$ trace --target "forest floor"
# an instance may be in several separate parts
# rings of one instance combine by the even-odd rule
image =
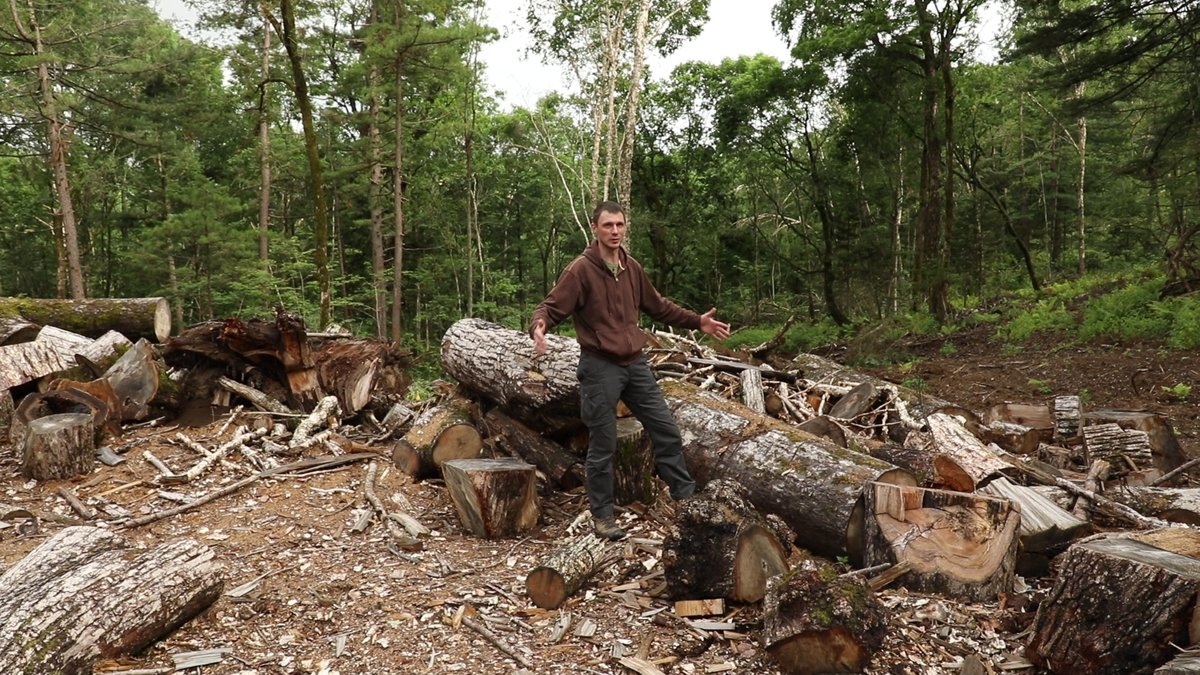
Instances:
[[[579,492],[543,494],[541,526],[528,537],[484,542],[463,531],[445,486],[434,481],[415,483],[398,471],[381,469],[375,491],[395,509],[394,493],[404,494],[419,519],[434,531],[419,553],[395,551],[377,522],[361,534],[349,529],[364,503],[365,464],[353,464],[313,475],[272,477],[188,512],[122,533],[139,549],[184,536],[211,546],[227,571],[225,594],[212,607],[133,659],[100,662],[99,672],[172,667],[172,654],[226,648],[220,663],[186,671],[197,675],[469,673],[473,675],[524,673],[631,673],[620,658],[641,657],[666,673],[777,673],[758,640],[759,608],[735,605],[722,615],[701,618],[733,624],[729,627],[687,623],[675,617],[662,588],[661,541],[672,513],[668,504],[626,510],[619,518],[633,537],[616,546],[621,555],[558,611],[536,609],[524,593],[524,576],[574,532],[582,531],[586,499]],[[1186,453],[1196,455],[1200,424],[1194,403],[1176,400],[1161,388],[1200,382],[1200,354],[1133,345],[1066,346],[1052,338],[1037,339],[1015,354],[988,340],[983,330],[900,346],[911,356],[910,365],[868,369],[874,374],[899,382],[919,377],[932,395],[978,411],[1004,401],[1039,404],[1055,394],[1086,393],[1086,406],[1158,411],[1172,421]],[[1028,579],[1029,590],[993,604],[965,604],[888,588],[879,595],[892,612],[888,638],[866,673],[952,673],[964,669],[962,658],[979,658],[987,672],[1036,672],[1021,663],[1022,645],[1043,580]],[[146,449],[177,469],[195,463],[197,455],[173,439],[181,432],[211,448],[232,434],[232,425],[218,438],[226,416],[219,410],[214,422],[191,428],[168,426],[132,430],[111,444],[128,458],[120,467],[99,467],[92,475],[64,483],[24,481],[11,448],[0,447],[0,502],[66,517],[74,515],[55,491],[64,484],[97,505],[100,495],[137,516],[170,508],[151,481],[157,472],[142,459]],[[10,523],[0,523],[0,570],[9,566],[65,525],[44,519],[37,534],[22,534]],[[182,491],[200,496],[250,473],[237,455]],[[472,623],[490,628],[495,643],[469,627]],[[496,642],[509,646],[526,664],[501,652]],[[381,467],[388,467],[389,448],[380,446]],[[955,353],[941,344],[952,339]]]

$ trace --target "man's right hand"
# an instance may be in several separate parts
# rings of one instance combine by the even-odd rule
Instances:
[[[539,320],[534,324],[532,334],[534,342],[534,347],[535,355],[540,356],[545,354],[548,346],[545,336],[545,325],[543,321]]]

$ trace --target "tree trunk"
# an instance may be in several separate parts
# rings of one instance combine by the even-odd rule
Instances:
[[[223,571],[212,550],[189,538],[137,553],[126,540],[105,530],[89,527],[69,527],[49,538],[0,576],[0,660],[11,673],[89,674],[100,657],[112,659],[137,653],[166,636],[216,601],[223,589]]]
[[[633,57],[628,86],[628,93],[625,100],[625,116],[618,170],[617,200],[625,206],[627,222],[630,217],[632,178],[632,169],[640,98],[644,77],[648,22],[653,0],[639,0],[633,47]]]
[[[441,474],[445,463],[450,460],[478,458],[483,450],[482,437],[472,422],[472,416],[469,402],[460,397],[450,397],[421,415],[413,424],[402,440],[397,442],[393,448],[393,460],[397,467],[416,480],[435,477]]]
[[[539,514],[535,467],[513,458],[496,459],[455,459],[442,463],[442,474],[462,523],[472,533],[485,540],[512,536],[527,532],[537,525]]]
[[[694,599],[720,597],[739,602],[754,603],[764,598],[768,578],[787,571],[787,552],[763,517],[749,502],[744,489],[734,483],[718,479],[709,482],[703,490],[681,504],[677,518],[664,540],[663,564],[669,592],[673,599]]]
[[[1083,417],[1083,424],[1112,423],[1119,424],[1122,429],[1143,431],[1147,434],[1154,468],[1165,474],[1181,466],[1187,459],[1169,420],[1160,414],[1137,411],[1126,411],[1106,409],[1086,412]]]
[[[1065,675],[1124,675],[1150,673],[1176,653],[1175,645],[1187,646],[1195,642],[1192,630],[1200,586],[1200,561],[1142,541],[1101,535],[1073,545],[1065,554],[1052,588],[1038,609],[1026,655],[1033,663]],[[1194,531],[1182,533],[1191,538],[1193,551],[1200,544]]]
[[[573,540],[555,552],[526,576],[526,592],[535,605],[544,609],[557,609],[572,595],[599,569],[605,558],[606,542],[589,532]]]
[[[165,298],[158,297],[144,298],[100,298],[68,300],[0,297],[0,317],[19,317],[39,324],[52,326],[93,338],[99,337],[110,330],[114,330],[133,340],[144,337],[163,343],[171,334],[171,318],[168,304]]]
[[[866,584],[856,578],[838,577],[830,564],[808,558],[790,572],[775,576],[769,580],[763,604],[763,645],[783,672],[807,675],[823,673],[864,673],[873,654],[882,647],[888,624],[888,612]]]
[[[543,437],[527,426],[511,417],[498,408],[493,408],[483,416],[488,429],[489,441],[496,442],[501,448],[533,465],[561,490],[568,491],[585,484],[585,470],[580,459],[558,444]]]
[[[382,160],[382,143],[380,129],[379,78],[378,67],[372,62],[368,75],[369,99],[369,119],[367,135],[369,144],[370,184],[368,199],[370,218],[372,285],[374,297],[375,336],[384,340],[388,335],[387,288],[384,243],[384,222],[383,199],[384,166]],[[376,2],[371,5],[371,24],[378,22]]]
[[[269,244],[271,185],[270,142],[270,124],[268,88],[268,82],[271,78],[270,65],[271,30],[267,18],[266,0],[260,9],[264,17],[262,28],[263,32],[260,63],[259,120],[259,157],[260,173],[258,238],[259,258],[265,263],[269,262]]]
[[[1022,516],[1008,500],[976,495],[872,482],[864,489],[865,519],[864,565],[907,562],[912,568],[904,577],[904,585],[914,590],[937,593],[970,601],[991,601],[1012,588],[1018,545],[1017,532]]]
[[[391,336],[393,341],[399,344],[403,342],[404,326],[403,319],[404,293],[403,274],[405,270],[404,251],[406,231],[404,200],[404,180],[406,167],[404,161],[405,108],[404,71],[404,51],[397,50],[394,63],[395,73],[393,171],[392,196],[393,202],[393,265],[391,311]],[[403,19],[405,2],[397,2],[395,21],[399,33]]]

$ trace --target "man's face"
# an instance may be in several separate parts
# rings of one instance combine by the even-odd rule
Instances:
[[[611,252],[619,248],[625,236],[627,228],[624,213],[603,211],[596,222],[592,225],[592,229],[602,249]]]

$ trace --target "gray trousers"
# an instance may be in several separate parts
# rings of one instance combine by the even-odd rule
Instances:
[[[623,366],[583,353],[577,371],[580,387],[581,418],[590,431],[586,463],[586,484],[591,512],[597,518],[612,517],[614,507],[613,462],[617,441],[616,424],[616,407],[618,400],[623,400],[641,423],[651,439],[654,459],[658,473],[668,485],[672,498],[677,500],[689,497],[695,492],[696,486],[688,471],[682,451],[683,445],[679,429],[644,356],[628,366]]]

